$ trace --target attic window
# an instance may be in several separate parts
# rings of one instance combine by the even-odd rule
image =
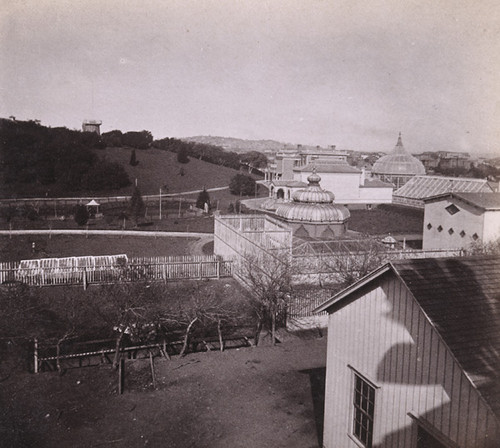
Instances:
[[[452,204],[448,206],[447,205],[446,210],[452,215],[453,215],[460,211],[460,210],[456,205]]]
[[[429,231],[432,227],[432,224],[430,223],[428,223],[427,228]]]
[[[448,231],[448,232],[451,236],[454,232],[453,228],[450,228]]]
[[[437,228],[438,232],[440,232],[444,229],[443,228],[441,225]]]
[[[477,234],[477,233],[474,233],[472,236],[472,237],[475,241],[480,238],[479,237]]]
[[[463,229],[460,233],[460,236],[463,238],[466,234],[466,233]]]

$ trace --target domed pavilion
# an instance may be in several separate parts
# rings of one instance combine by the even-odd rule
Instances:
[[[328,239],[345,234],[347,230],[347,223],[350,217],[350,212],[345,206],[334,204],[335,197],[333,193],[322,189],[319,184],[321,179],[314,168],[312,174],[307,178],[308,182],[307,188],[296,191],[293,195],[293,201],[280,204],[276,210],[278,217],[288,223],[293,229],[294,236],[305,238],[315,238]]]
[[[382,157],[375,162],[372,169],[372,175],[384,181],[394,184],[396,189],[402,186],[415,175],[425,175],[425,168],[421,161],[407,152],[402,143],[401,133],[399,133],[398,141],[392,153]]]

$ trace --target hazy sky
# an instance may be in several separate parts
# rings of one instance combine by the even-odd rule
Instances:
[[[83,118],[103,120],[102,130],[150,130],[155,138],[205,135],[278,140],[282,142],[325,145],[362,150],[392,150],[401,130],[406,148],[413,152],[428,150],[453,150],[500,153],[500,7],[497,0],[431,0],[427,1],[377,0],[216,0],[212,1],[168,0],[88,0],[80,2],[61,0],[0,0],[0,117],[13,115],[22,120],[39,118],[44,125],[80,128]]]

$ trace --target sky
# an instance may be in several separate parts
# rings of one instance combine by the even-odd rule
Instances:
[[[15,116],[18,120],[39,119],[43,125],[80,129],[83,119],[102,119],[101,131],[150,130],[155,138],[207,135],[254,139],[274,139],[285,143],[328,146],[365,151],[391,151],[402,131],[404,145],[411,153],[442,150],[500,154],[500,7],[497,0],[384,0],[195,0],[87,0],[81,3],[70,0],[0,0],[0,117]]]

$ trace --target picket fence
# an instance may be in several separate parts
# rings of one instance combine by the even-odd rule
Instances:
[[[200,256],[151,257],[131,258],[125,264],[121,263],[113,266],[95,264],[91,266],[25,267],[19,262],[0,263],[0,284],[19,282],[32,286],[81,285],[85,288],[91,284],[102,284],[118,282],[147,281],[170,281],[188,279],[205,279],[227,277],[232,276],[232,263],[214,255]]]

